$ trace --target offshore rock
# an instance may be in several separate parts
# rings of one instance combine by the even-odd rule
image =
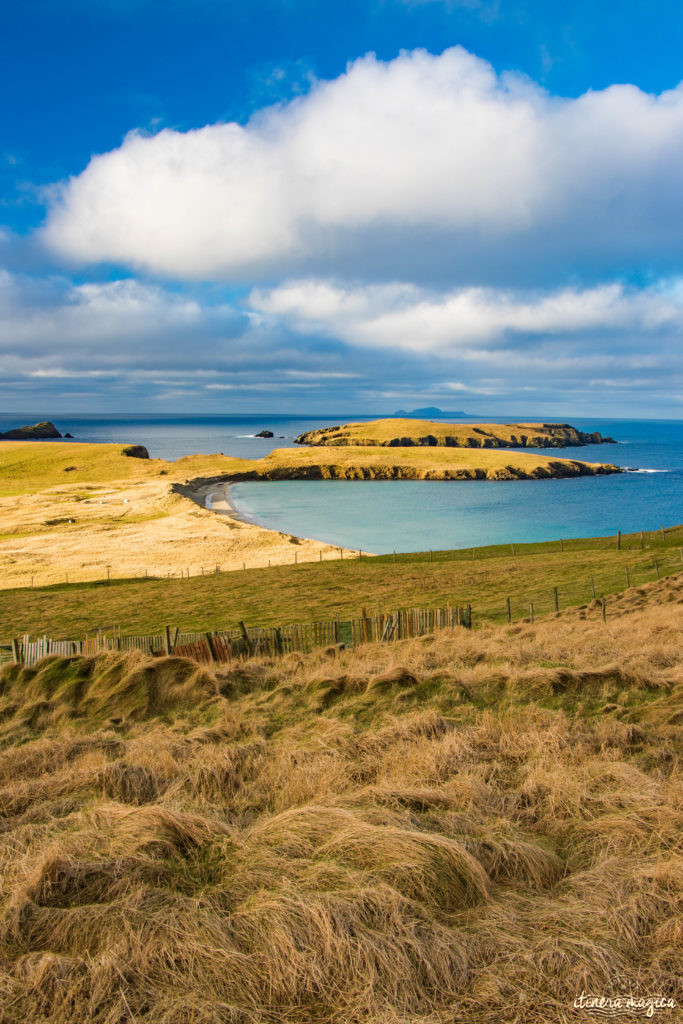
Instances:
[[[55,439],[61,438],[62,434],[58,431],[54,424],[48,421],[43,421],[33,425],[23,426],[0,434],[0,439],[7,440],[32,440]]]

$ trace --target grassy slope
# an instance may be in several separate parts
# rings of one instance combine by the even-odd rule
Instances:
[[[37,670],[0,672],[0,878],[0,1023],[279,1024],[464,1024],[565,1024],[595,1020],[572,1006],[580,992],[663,994],[683,1002],[680,965],[683,819],[680,805],[681,583],[666,582],[620,601],[608,625],[570,613],[534,626],[495,627],[333,655],[322,651],[277,662],[255,660],[214,674],[179,659],[48,659]]]
[[[358,614],[363,606],[374,611],[378,600],[383,610],[406,607],[472,603],[476,622],[488,617],[501,621],[505,614],[505,596],[511,596],[513,618],[527,616],[531,600],[538,615],[554,608],[553,588],[558,586],[561,608],[591,601],[590,579],[592,575],[598,596],[622,591],[626,585],[626,567],[633,587],[655,579],[654,558],[658,559],[662,574],[682,571],[683,526],[645,535],[645,549],[641,552],[639,535],[624,536],[619,551],[613,538],[566,541],[562,552],[559,543],[516,545],[514,558],[509,545],[477,549],[473,560],[471,550],[435,552],[431,563],[428,553],[389,556],[248,570],[187,579],[114,581],[110,584],[62,586],[0,592],[0,642],[25,633],[76,638],[93,629],[118,624],[124,633],[151,632],[169,624],[188,629],[216,629],[234,625],[242,618],[250,625],[272,625]]]
[[[311,431],[301,435],[300,441],[307,444],[336,446],[353,445],[388,445],[402,442],[470,447],[555,447],[581,443],[581,434],[576,429],[564,424],[526,423],[496,424],[447,424],[424,420],[390,418],[363,423],[353,423]]]
[[[111,444],[93,444],[74,442],[16,442],[0,442],[0,497],[19,496],[58,487],[72,487],[81,483],[91,484],[119,481],[144,481],[163,475],[172,480],[182,480],[190,476],[231,474],[251,464],[248,460],[234,459],[218,455],[205,455],[191,456],[170,464],[160,459],[131,458],[122,453],[131,445]]]

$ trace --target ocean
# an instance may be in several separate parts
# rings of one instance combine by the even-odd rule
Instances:
[[[623,475],[557,480],[492,482],[380,481],[296,481],[239,483],[231,488],[232,501],[245,517],[273,529],[374,553],[467,547],[506,542],[526,542],[654,529],[683,522],[683,421],[581,419],[572,416],[566,420],[582,430],[597,430],[616,439],[619,444],[563,450],[551,449],[551,454],[591,461],[605,461],[639,470]],[[263,415],[221,416],[49,416],[29,414],[0,416],[0,431],[48,417],[79,441],[137,443],[147,446],[151,456],[173,460],[187,454],[220,452],[246,458],[259,458],[275,448],[294,446],[294,438],[303,431],[332,424],[376,418],[346,413],[324,418]],[[475,417],[488,422],[548,421],[548,417]],[[262,428],[274,431],[272,440],[254,437]]]

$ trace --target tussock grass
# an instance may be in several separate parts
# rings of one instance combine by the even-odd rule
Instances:
[[[494,625],[350,652],[332,648],[278,660],[261,658],[213,671],[176,658],[111,655],[90,659],[47,659],[30,671],[7,666],[0,674],[0,1022],[238,1024],[403,1024],[589,1021],[571,1006],[580,991],[664,993],[682,1002],[683,828],[680,770],[683,681],[683,581],[679,578],[624,597],[608,622],[580,610],[512,627]]]

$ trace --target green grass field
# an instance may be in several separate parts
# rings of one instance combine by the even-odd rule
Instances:
[[[78,584],[0,591],[0,642],[25,633],[35,636],[46,633],[53,638],[80,638],[88,631],[118,627],[126,634],[154,632],[167,624],[189,631],[233,627],[241,618],[249,625],[274,625],[356,615],[365,607],[372,613],[379,605],[385,611],[408,607],[441,607],[447,604],[472,604],[475,624],[484,620],[503,621],[506,615],[506,597],[510,597],[513,620],[528,616],[531,601],[536,616],[554,611],[554,587],[558,588],[559,608],[587,604],[592,600],[591,577],[597,597],[624,591],[628,581],[633,588],[656,579],[655,558],[662,576],[683,571],[683,525],[646,534],[642,550],[639,534],[623,535],[619,551],[614,537],[515,545],[513,557],[510,545],[440,552],[391,555],[230,572],[189,578],[113,580],[109,583]]]

